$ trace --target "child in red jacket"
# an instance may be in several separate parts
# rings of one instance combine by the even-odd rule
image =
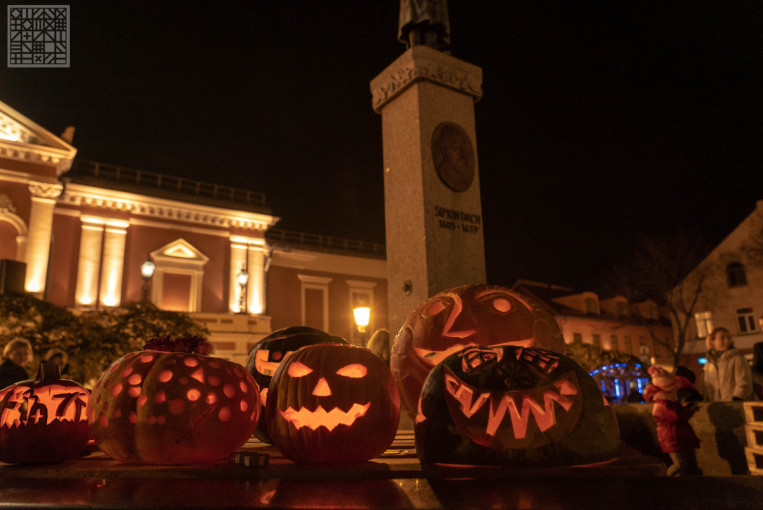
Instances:
[[[701,396],[692,382],[684,376],[670,374],[660,367],[654,365],[647,369],[653,381],[645,388],[644,395],[646,402],[653,402],[652,414],[656,422],[658,438],[662,451],[669,454],[673,463],[668,469],[668,475],[701,475],[696,459],[696,450],[699,446],[699,440],[689,423],[689,419],[696,411],[696,401],[701,400]]]

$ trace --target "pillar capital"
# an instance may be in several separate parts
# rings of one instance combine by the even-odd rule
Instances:
[[[63,191],[63,185],[56,183],[51,183],[36,181],[30,181],[28,186],[33,198],[54,200],[60,196]]]

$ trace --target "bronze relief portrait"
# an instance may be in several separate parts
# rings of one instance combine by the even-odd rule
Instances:
[[[439,177],[446,186],[457,192],[466,191],[471,185],[474,179],[475,169],[475,162],[474,151],[469,137],[465,130],[457,124],[449,122],[443,122],[436,127],[432,136],[431,147],[434,166]]]

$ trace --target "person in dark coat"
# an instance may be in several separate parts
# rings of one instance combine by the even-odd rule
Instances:
[[[3,349],[3,361],[0,365],[0,389],[4,389],[11,384],[29,379],[29,375],[26,369],[32,358],[32,350],[31,345],[25,338],[17,337],[10,341]]]
[[[653,402],[652,414],[656,423],[658,438],[662,452],[669,454],[673,463],[668,469],[668,475],[698,475],[702,474],[697,464],[696,457],[696,451],[700,442],[689,422],[690,417],[697,411],[696,401],[701,400],[701,396],[690,380],[679,375],[671,375],[659,366],[653,365],[647,369],[653,381],[645,387],[644,395],[646,402]]]

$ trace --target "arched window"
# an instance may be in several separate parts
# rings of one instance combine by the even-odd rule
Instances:
[[[733,262],[727,265],[726,270],[728,286],[733,287],[743,286],[747,285],[745,270],[744,265],[738,262]]]
[[[585,314],[599,314],[598,305],[598,301],[594,298],[590,297],[586,297],[584,302],[585,306]]]

